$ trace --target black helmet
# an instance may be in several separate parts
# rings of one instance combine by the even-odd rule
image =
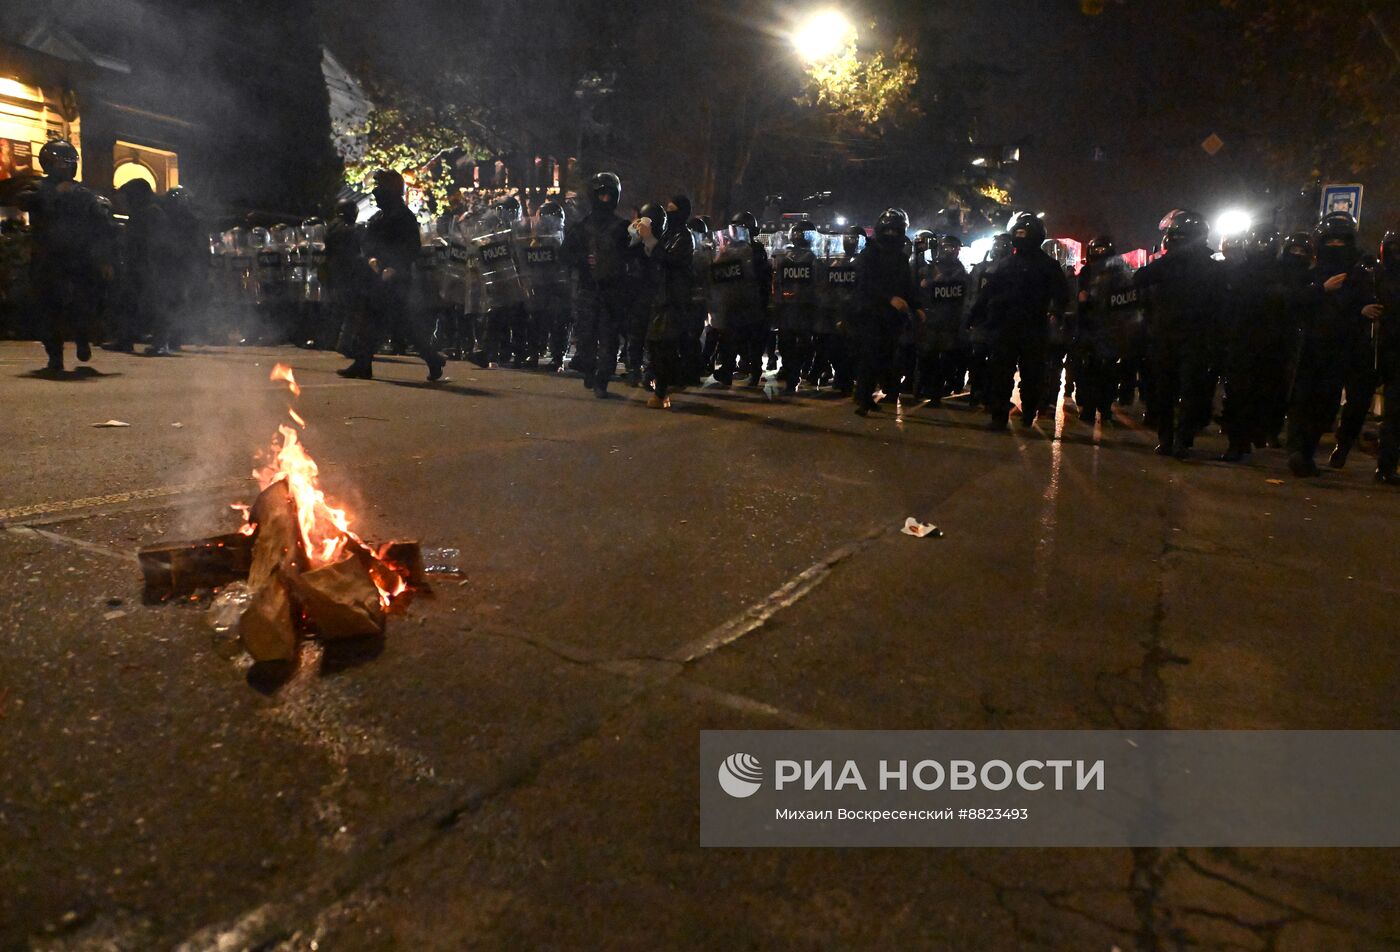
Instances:
[[[945,234],[937,237],[937,247],[938,257],[948,260],[956,257],[964,245],[958,236],[951,234]]]
[[[882,212],[878,218],[874,229],[876,241],[887,244],[901,244],[906,240],[909,223],[908,215],[901,209],[891,207]]]
[[[373,184],[372,193],[377,203],[382,205],[384,201],[402,200],[405,184],[402,175],[395,170],[381,168],[373,172]]]
[[[1040,248],[1047,238],[1045,227],[1043,221],[1035,215],[1024,212],[1014,217],[1008,225],[1007,233],[1010,237],[1012,245],[1021,250],[1028,250],[1032,248]]]
[[[817,225],[811,220],[805,217],[791,224],[788,231],[788,238],[792,244],[810,248],[817,232]]]
[[[990,261],[995,261],[1005,257],[1009,254],[1011,250],[1012,240],[1010,234],[1006,232],[996,234],[993,238],[991,246],[987,252],[986,259]]]
[[[1282,245],[1282,239],[1276,229],[1269,225],[1255,225],[1249,232],[1245,240],[1245,251],[1246,257],[1258,260],[1271,260],[1277,258]]]
[[[857,254],[863,248],[866,238],[866,232],[862,225],[853,224],[848,226],[842,234],[843,251],[849,255]]]
[[[39,155],[39,165],[44,172],[50,175],[75,174],[79,163],[79,153],[69,140],[60,138],[48,141],[41,149]]]
[[[702,216],[696,216],[689,219],[686,227],[693,232],[708,233],[710,230],[709,222]]]
[[[1113,240],[1109,235],[1101,235],[1092,238],[1086,247],[1086,259],[1092,262],[1106,259],[1114,256],[1116,252]]]
[[[1281,257],[1285,259],[1292,257],[1303,258],[1310,262],[1314,255],[1314,248],[1311,235],[1305,231],[1291,232],[1282,242]]]
[[[519,198],[514,195],[509,195],[497,202],[494,207],[502,223],[511,224],[521,220],[523,213]]]
[[[1328,243],[1336,239],[1341,239],[1355,245],[1358,229],[1356,220],[1347,212],[1338,211],[1329,213],[1321,218],[1315,227],[1313,233],[1319,244]]]
[[[555,217],[561,219],[565,217],[564,209],[560,203],[551,199],[541,203],[537,211],[537,215],[543,217]]]
[[[750,212],[738,212],[732,216],[729,223],[728,232],[731,240],[750,241],[754,238],[758,229],[756,217]]]
[[[1204,217],[1193,211],[1181,209],[1175,209],[1167,214],[1159,223],[1159,230],[1163,237],[1163,248],[1168,249],[1197,241],[1203,241],[1209,236],[1209,225]]]
[[[663,204],[655,202],[648,202],[641,207],[638,217],[648,219],[651,223],[653,237],[659,238],[665,230],[667,221],[667,213]]]
[[[353,200],[345,199],[337,203],[335,210],[336,217],[348,224],[354,224],[358,218],[359,212],[359,208],[358,203]]]
[[[1380,244],[1378,257],[1381,265],[1388,270],[1394,270],[1400,267],[1400,232],[1393,230],[1388,230],[1384,235]]]
[[[1234,260],[1247,249],[1247,236],[1243,234],[1233,234],[1222,238],[1220,251],[1223,257],[1230,260]]]
[[[609,172],[599,172],[591,177],[589,187],[589,193],[592,197],[595,204],[615,208],[620,201],[621,187],[620,179],[616,174]]]

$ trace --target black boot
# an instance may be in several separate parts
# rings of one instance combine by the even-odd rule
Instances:
[[[1351,442],[1338,442],[1329,457],[1328,463],[1331,468],[1340,469],[1344,468],[1352,446]]]

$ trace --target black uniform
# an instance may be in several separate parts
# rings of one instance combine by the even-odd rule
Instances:
[[[1376,275],[1376,301],[1385,309],[1374,331],[1377,335],[1375,351],[1379,380],[1384,389],[1384,408],[1380,433],[1380,446],[1376,472],[1378,479],[1390,482],[1400,481],[1396,471],[1400,463],[1400,269],[1395,262],[1383,262]]]
[[[1109,423],[1121,376],[1120,365],[1134,351],[1134,342],[1141,334],[1142,316],[1132,270],[1120,256],[1088,262],[1079,274],[1080,293],[1074,347],[1077,376],[1076,397],[1082,421],[1092,422],[1097,418]]]
[[[42,342],[49,359],[50,369],[62,369],[63,343],[68,338],[78,344],[80,355],[86,353],[95,332],[94,324],[104,281],[103,272],[109,266],[111,228],[110,219],[93,193],[80,183],[46,177],[36,189],[23,197],[23,208],[29,212],[32,229],[31,279]]]
[[[595,205],[584,219],[567,227],[563,249],[566,262],[578,275],[575,308],[576,350],[572,365],[583,374],[585,386],[600,394],[605,393],[608,382],[616,369],[619,339],[626,328],[629,309],[634,303],[635,283],[629,264],[637,252],[629,248],[628,222],[606,205]]]
[[[1224,265],[1215,259],[1203,241],[1173,250],[1135,272],[1135,284],[1143,294],[1149,329],[1149,356],[1153,386],[1149,409],[1157,424],[1160,452],[1181,454],[1190,448],[1200,427],[1209,417],[1215,389],[1211,366],[1220,335],[1221,310],[1226,287]]]
[[[1229,284],[1223,370],[1225,378],[1224,424],[1230,447],[1227,458],[1232,459],[1250,453],[1253,447],[1262,446],[1278,436],[1289,389],[1291,366],[1297,350],[1302,306],[1306,290],[1302,276],[1292,273],[1289,263],[1272,258],[1261,259],[1251,256],[1233,267]]]
[[[802,370],[812,358],[813,336],[816,326],[818,269],[816,256],[810,246],[796,244],[775,257],[773,265],[776,286],[779,345],[783,368],[783,377],[787,392],[796,392]]]
[[[918,302],[917,291],[910,268],[907,246],[904,242],[889,243],[877,239],[867,244],[857,258],[853,311],[854,335],[858,353],[855,396],[859,409],[866,411],[876,409],[874,394],[877,386],[893,399],[897,394],[899,385],[895,377],[895,360],[900,337],[910,318],[891,305],[891,298],[902,298],[913,308]]]
[[[402,328],[417,352],[429,367],[431,378],[439,374],[443,358],[434,351],[425,328],[410,310],[409,299],[413,278],[413,268],[420,251],[420,236],[417,220],[405,204],[400,200],[381,207],[366,225],[363,240],[363,254],[366,262],[377,262],[377,271],[368,277],[365,316],[354,344],[355,368],[365,376],[369,374],[374,354],[391,328]]]
[[[1059,263],[1037,247],[1018,247],[1012,255],[994,262],[985,273],[985,282],[973,306],[968,326],[985,334],[988,350],[985,397],[994,428],[1004,427],[1009,417],[1014,374],[1019,370],[1023,426],[1033,424],[1043,387],[1043,376],[1046,367],[1051,315],[1062,313],[1070,299],[1070,288]]]
[[[1350,384],[1368,405],[1373,391],[1373,356],[1370,321],[1360,313],[1365,306],[1375,302],[1375,286],[1371,275],[1360,263],[1355,253],[1329,260],[1320,251],[1318,263],[1311,273],[1310,301],[1304,319],[1303,338],[1290,401],[1287,447],[1290,455],[1290,466],[1297,475],[1311,475],[1318,443],[1336,420],[1343,390]],[[1346,279],[1336,290],[1324,291],[1324,282],[1338,274],[1346,274]]]
[[[921,302],[926,318],[915,330],[917,361],[912,390],[916,398],[928,397],[936,401],[957,391],[961,388],[958,353],[965,312],[973,297],[972,279],[959,259],[937,259],[927,267],[920,282]]]
[[[681,383],[682,371],[680,341],[688,326],[694,280],[692,259],[694,251],[693,239],[687,227],[667,229],[649,251],[646,261],[650,302],[650,316],[646,334],[646,342],[655,379],[655,394],[658,399],[665,401],[671,388]]]

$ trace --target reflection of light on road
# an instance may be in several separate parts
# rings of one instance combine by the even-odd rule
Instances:
[[[1043,619],[1050,615],[1048,601],[1057,545],[1058,505],[1061,486],[1063,458],[1063,437],[1065,425],[1065,373],[1062,369],[1059,390],[1054,410],[1053,436],[1049,443],[1049,470],[1036,523],[1037,535],[1032,558],[1032,622],[1029,633],[1031,642],[1038,648],[1042,645],[1046,634]],[[1022,444],[1023,452],[1027,444]]]

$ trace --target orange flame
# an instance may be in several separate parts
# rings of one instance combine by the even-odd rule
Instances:
[[[319,486],[319,468],[292,427],[280,424],[271,449],[271,459],[252,473],[262,491],[279,480],[285,480],[296,510],[302,541],[311,569],[338,561],[347,555],[347,547],[353,544],[363,548],[363,542],[349,527],[349,518],[345,509],[332,505]],[[387,608],[392,600],[407,589],[406,578],[375,558],[371,574],[383,606]],[[274,366],[269,379],[285,381],[294,397],[301,392],[290,367],[279,363]],[[250,511],[247,506],[235,504],[244,514],[245,526],[240,530],[250,535],[254,527],[246,522]],[[288,407],[289,416],[301,427],[307,424],[294,408]]]
[[[292,369],[285,364],[277,363],[272,370],[269,379],[273,381],[281,380],[288,383],[290,392],[295,396],[300,396],[301,390],[295,379]]]

